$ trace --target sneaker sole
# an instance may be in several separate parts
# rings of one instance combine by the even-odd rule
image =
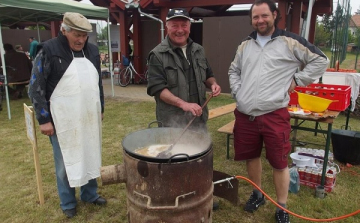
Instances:
[[[250,213],[254,213],[260,206],[265,204],[265,199],[255,208],[257,209],[248,209],[245,207],[244,206],[244,210]]]

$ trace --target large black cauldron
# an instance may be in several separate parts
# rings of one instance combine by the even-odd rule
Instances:
[[[102,168],[101,174],[103,185],[113,183],[126,183],[127,196],[127,208],[128,222],[133,223],[153,223],[163,222],[172,223],[195,222],[204,223],[212,222],[213,185],[212,183],[213,175],[213,155],[211,139],[208,135],[195,132],[190,130],[186,131],[178,143],[185,145],[200,147],[200,152],[189,156],[177,155],[169,159],[167,158],[145,157],[133,152],[138,149],[156,144],[171,144],[181,133],[183,129],[173,128],[150,128],[129,134],[122,140],[124,159],[124,164],[111,166]]]

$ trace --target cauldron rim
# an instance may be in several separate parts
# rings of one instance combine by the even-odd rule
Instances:
[[[140,130],[130,133],[123,138],[122,142],[123,152],[129,155],[130,156],[143,161],[159,163],[174,163],[187,161],[196,159],[202,156],[208,152],[212,147],[212,143],[211,138],[208,134],[196,132],[192,130],[187,130],[184,135],[189,134],[202,136],[204,140],[208,140],[208,142],[205,149],[204,149],[200,152],[187,157],[185,156],[176,156],[170,159],[168,158],[151,157],[138,154],[134,152],[135,150],[136,149],[132,150],[125,145],[126,144],[126,140],[129,140],[129,137],[134,136],[132,135],[139,134],[145,132],[155,131],[168,132],[174,131],[179,133],[183,130],[182,128],[164,127],[161,127],[157,128],[149,128]],[[144,145],[141,147],[149,146],[150,144],[148,145]],[[140,148],[139,146],[135,149]]]

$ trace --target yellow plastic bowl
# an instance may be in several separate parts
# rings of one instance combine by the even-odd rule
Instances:
[[[297,92],[296,90],[296,92],[298,95],[298,102],[301,108],[304,109],[309,110],[313,112],[320,113],[325,111],[329,106],[332,102],[336,102],[338,100],[331,100],[315,96],[303,93]]]

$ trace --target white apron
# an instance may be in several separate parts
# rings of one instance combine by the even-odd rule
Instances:
[[[96,178],[100,176],[101,159],[101,107],[99,89],[99,76],[97,71],[93,64],[84,57],[82,58],[74,58],[53,92],[50,101],[50,107],[59,143],[63,157],[70,187],[78,187],[87,184],[89,180]]]

